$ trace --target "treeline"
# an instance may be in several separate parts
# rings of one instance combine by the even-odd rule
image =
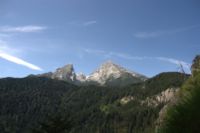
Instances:
[[[0,132],[3,133],[131,133],[135,132],[148,133],[153,131],[159,112],[164,105],[162,102],[157,106],[152,106],[141,104],[141,101],[146,99],[146,98],[157,94],[170,87],[180,87],[188,76],[180,73],[162,73],[142,83],[136,84],[122,88],[111,88],[96,86],[84,86],[80,87],[61,81],[53,80],[45,78],[29,77],[21,79],[7,78],[0,80]],[[133,97],[133,100],[131,100],[125,104],[122,104],[120,100],[125,96]]]

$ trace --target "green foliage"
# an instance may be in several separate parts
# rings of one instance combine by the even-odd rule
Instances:
[[[0,132],[2,133],[6,132],[17,133],[27,133],[27,130],[31,128],[32,126],[37,124],[37,121],[42,121],[47,118],[45,117],[49,114],[52,114],[58,111],[59,107],[60,109],[61,100],[60,98],[66,93],[70,91],[70,89],[75,89],[75,86],[68,84],[69,83],[43,78],[30,77],[26,78],[20,79],[9,78],[1,79],[0,82]]]
[[[192,71],[192,73],[195,77],[196,75],[196,74],[200,73],[200,55],[197,55],[193,61],[191,69]]]
[[[149,91],[146,92],[150,95],[155,95],[155,94],[171,87],[180,87],[183,83],[184,82],[188,79],[189,75],[181,74],[183,73],[173,72],[170,72],[166,73],[162,73],[148,80],[147,81],[145,85],[146,85]]]
[[[33,133],[49,133],[53,132],[60,133],[124,133],[149,133],[154,128],[154,122],[157,118],[160,110],[163,106],[162,104],[156,107],[145,105],[141,105],[141,101],[150,96],[153,96],[170,87],[179,87],[184,82],[183,75],[179,73],[163,73],[148,80],[142,83],[134,84],[130,86],[122,88],[112,87],[114,88],[102,87],[93,85],[87,86],[76,86],[60,81],[43,78],[31,77],[20,79],[16,79],[8,78],[0,80],[0,133],[29,133],[31,128]],[[126,96],[131,96],[135,99],[124,105],[120,105],[120,99]]]
[[[164,122],[164,123],[159,131],[161,133],[195,133],[200,132],[200,126],[199,128],[200,122],[200,72],[199,74],[195,74],[195,76],[190,78],[184,85],[180,92],[180,97],[177,105],[171,107],[168,111],[166,115],[166,119]]]
[[[151,78],[147,80],[143,83],[134,84],[130,86],[127,87],[120,92],[120,94],[126,95],[130,95],[130,94],[135,97],[142,99],[144,99],[148,96],[149,97],[158,94],[167,89],[172,87],[175,88],[179,87],[188,79],[189,75],[182,74],[177,72],[165,72],[167,73],[163,73],[156,75],[157,76]]]
[[[33,129],[32,129],[31,133],[68,133],[72,126],[71,120],[68,120],[70,119],[66,116],[62,116],[58,115],[53,114],[55,115],[48,116],[46,120],[47,121],[42,122],[38,122],[40,123],[38,127]]]

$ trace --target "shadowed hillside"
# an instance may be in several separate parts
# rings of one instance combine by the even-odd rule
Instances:
[[[92,85],[86,86],[77,86],[69,84],[67,82],[37,77],[29,77],[20,79],[10,78],[0,79],[0,132],[5,133],[17,133],[40,132],[42,133],[56,131],[58,133],[64,132],[77,133],[81,132],[90,133],[98,132],[103,133],[111,133],[142,132],[149,132],[152,128],[160,110],[164,106],[165,102],[157,102],[156,106],[147,105],[147,99],[155,96],[168,88],[173,87],[177,88],[183,84],[185,75],[187,77],[189,76],[178,73],[162,73],[142,83],[135,84],[122,88],[117,88],[115,87],[111,88]]]

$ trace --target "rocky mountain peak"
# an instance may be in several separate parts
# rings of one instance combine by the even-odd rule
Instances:
[[[56,72],[60,72],[60,71],[64,72],[69,73],[73,72],[74,70],[73,64],[68,64],[64,66],[56,69]]]
[[[57,71],[53,72],[45,73],[37,76],[47,77],[53,79],[62,80],[70,82],[78,85],[89,84],[107,85],[114,86],[124,86],[130,84],[137,83],[145,80],[146,78],[146,77],[140,74],[133,72],[129,71],[121,66],[116,64],[109,60],[102,64],[98,69],[88,76],[84,75],[83,73],[77,74],[75,73],[74,68],[72,64],[69,64],[55,70]]]
[[[103,67],[110,66],[117,66],[112,60],[108,60],[104,62],[101,66],[101,67],[105,66]]]
[[[104,85],[108,83],[108,82],[112,82],[116,79],[121,80],[122,78],[122,80],[126,79],[130,80],[129,79],[133,80],[132,79],[137,82],[142,80],[143,77],[144,79],[147,78],[143,76],[134,72],[129,71],[119,65],[116,64],[111,61],[106,61],[106,62],[102,64],[99,68],[90,75],[87,80],[90,81],[94,81],[102,85]]]
[[[52,77],[54,79],[56,79],[68,81],[74,81],[76,78],[76,73],[75,75],[73,64],[69,64],[62,67],[57,69],[56,70],[53,74]]]
[[[110,70],[115,71],[113,70],[118,71],[125,71],[125,69],[120,66],[109,60],[107,61],[100,66],[99,70],[105,70],[109,71]]]

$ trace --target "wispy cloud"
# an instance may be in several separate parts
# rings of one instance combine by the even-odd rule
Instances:
[[[106,52],[102,50],[89,49],[85,48],[84,47],[83,51],[90,54],[105,54]]]
[[[182,65],[184,68],[189,69],[190,69],[191,64],[184,61],[178,60],[173,58],[161,57],[156,57],[157,60],[165,61],[176,65],[178,66]]]
[[[146,60],[157,60],[167,62],[171,64],[173,64],[177,66],[183,65],[182,66],[186,69],[188,70],[186,71],[189,71],[191,64],[184,61],[172,58],[164,57],[155,57],[139,56],[134,56],[123,53],[111,52],[109,52],[101,50],[87,49],[83,49],[84,51],[85,52],[89,54],[94,54],[98,56],[98,55],[102,57],[108,58],[112,57],[116,57],[127,60],[141,60],[139,61]]]
[[[200,26],[200,25],[194,25],[192,26],[191,26],[179,28],[168,30],[160,30],[148,32],[147,31],[139,32],[134,34],[134,37],[139,38],[153,38],[165,35],[169,35],[177,33],[186,31],[191,30],[197,28],[199,28]]]
[[[9,55],[5,53],[0,52],[0,57],[11,62],[24,66],[30,68],[30,69],[35,70],[41,71],[43,70],[39,67],[30,63],[23,60],[19,58],[15,57],[11,55]]]
[[[73,26],[80,27],[87,27],[97,24],[97,21],[95,20],[92,20],[88,21],[72,21],[67,24],[69,24]]]
[[[91,20],[93,21],[88,21],[83,23],[83,26],[88,26],[96,24],[98,22],[95,20]]]
[[[124,53],[110,52],[109,52],[102,50],[90,49],[84,48],[83,51],[89,54],[93,54],[102,56],[106,58],[115,57],[117,57],[129,60],[142,60],[146,58],[148,57],[146,57],[132,56]]]
[[[114,52],[107,52],[109,53],[105,54],[105,57],[116,57],[129,60],[143,60],[147,57],[132,56],[127,54]]]
[[[0,40],[0,58],[1,58],[14,63],[20,65],[24,66],[30,69],[35,70],[41,71],[43,70],[39,67],[24,60],[17,57],[15,56],[17,55],[11,55],[12,52],[14,54],[19,52],[19,51],[18,49],[14,49],[9,47],[8,46],[5,41]]]
[[[16,26],[18,27],[8,26],[0,27],[0,31],[5,33],[5,32],[7,33],[10,32],[8,33],[12,32],[27,33],[35,32],[39,32],[44,30],[48,27],[33,25],[29,25],[25,26]]]

